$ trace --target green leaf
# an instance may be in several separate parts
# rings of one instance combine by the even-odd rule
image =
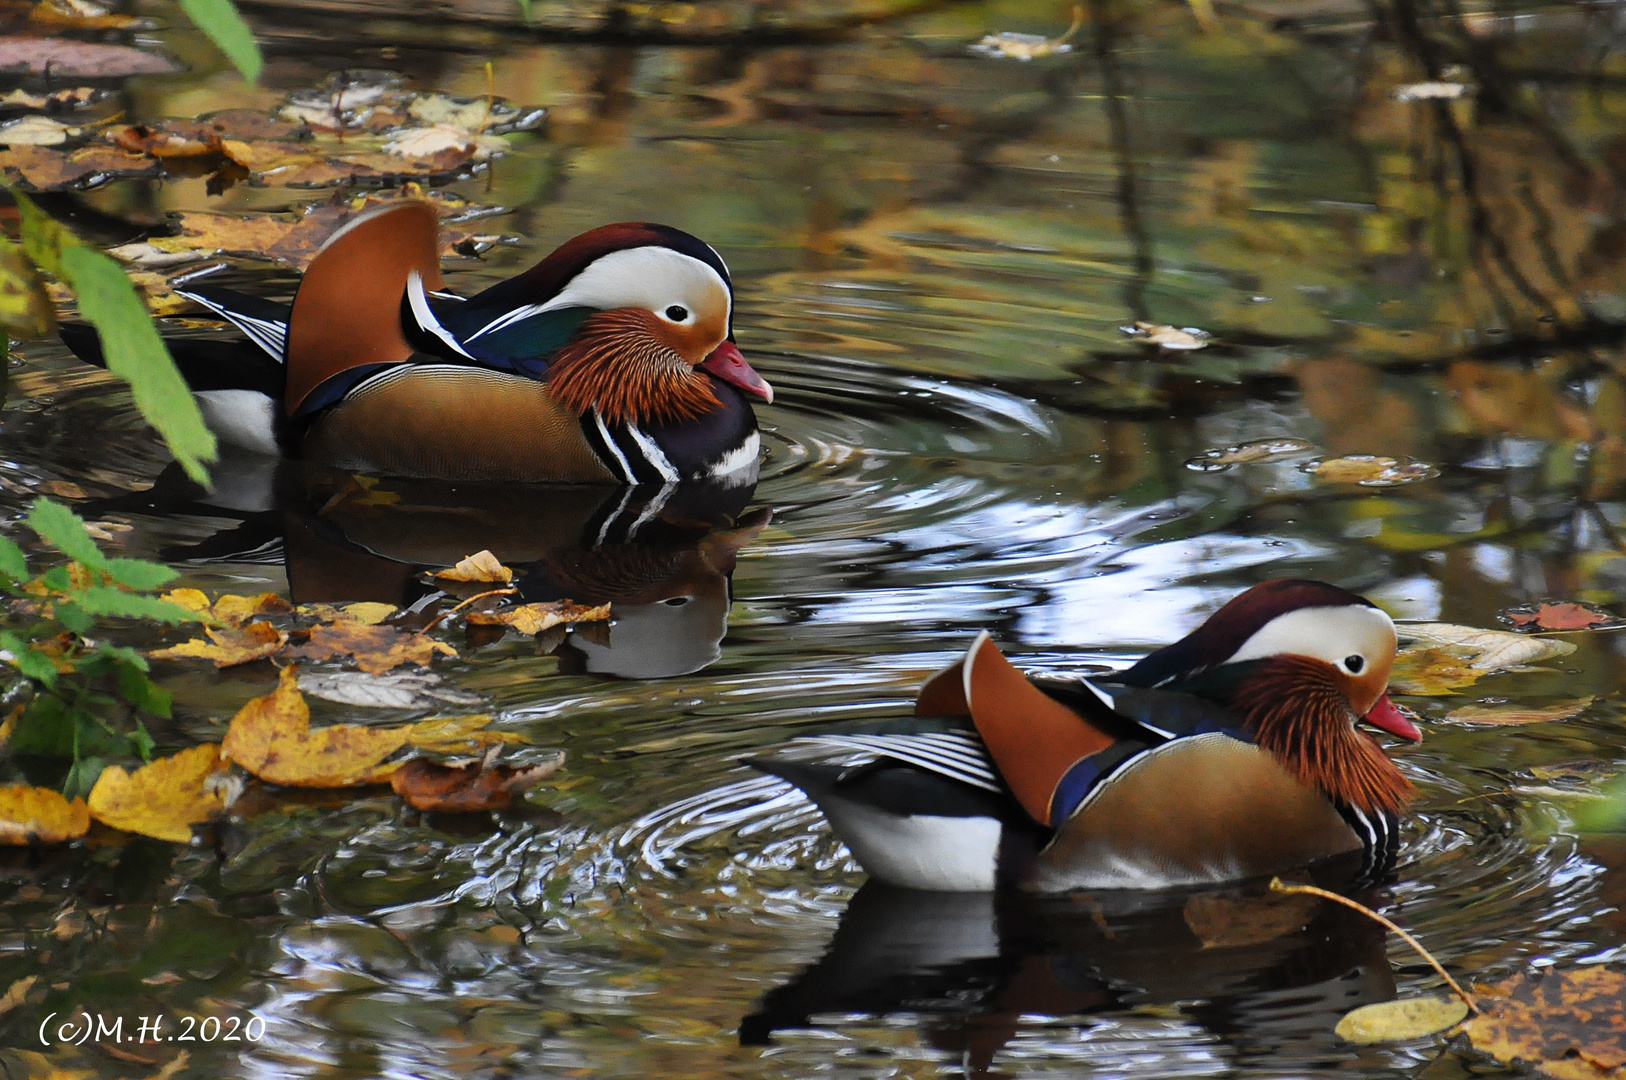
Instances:
[[[70,558],[96,569],[106,569],[107,560],[91,537],[83,521],[68,507],[43,497],[34,502],[24,522],[43,539],[57,548]]]
[[[146,657],[136,650],[125,646],[115,646],[104,643],[98,646],[98,654],[111,660],[118,664],[130,666],[141,672],[146,672],[150,670],[150,665]]]
[[[9,752],[57,757],[72,757],[74,744],[74,730],[66,715],[64,703],[53,695],[46,694],[35,698],[20,719],[7,746]]]
[[[49,334],[55,326],[54,305],[47,294],[37,269],[20,246],[0,235],[0,331],[19,338],[38,338]]]
[[[0,537],[0,574],[4,574],[15,582],[25,581],[29,576],[25,554],[20,547],[8,538]]]
[[[70,602],[63,602],[53,605],[53,615],[70,632],[81,635],[88,633],[94,624],[92,617],[80,605]]]
[[[68,799],[88,797],[89,793],[107,764],[104,758],[97,756],[89,756],[75,761],[63,783],[62,794]]]
[[[75,598],[91,615],[149,619],[169,624],[199,621],[199,615],[194,611],[155,597],[126,592],[112,586],[90,586]]]
[[[120,694],[133,706],[151,715],[167,719],[170,715],[172,697],[167,691],[157,685],[142,671],[127,665],[119,665]]]
[[[61,594],[72,593],[73,585],[66,566],[53,566],[40,577],[41,583],[53,592]]]
[[[236,67],[246,82],[255,84],[263,66],[263,58],[250,28],[230,0],[179,0],[181,6],[197,27],[205,33]]]
[[[208,475],[202,463],[217,458],[216,442],[155,328],[146,309],[119,265],[106,255],[86,247],[23,194],[10,189],[22,218],[21,234],[27,255],[38,265],[62,279],[77,295],[81,313],[98,331],[107,369],[128,383],[138,410],[163,438],[191,479],[207,487]]]
[[[12,662],[23,675],[49,687],[56,686],[58,673],[55,662],[49,657],[33,648],[18,635],[10,631],[0,631],[0,646],[13,656]]]
[[[144,591],[155,590],[176,579],[180,573],[165,565],[143,560],[123,558],[109,558],[105,568],[114,582],[129,588]]]
[[[128,736],[128,740],[136,753],[146,762],[150,762],[155,743],[141,721],[135,720],[135,731]]]

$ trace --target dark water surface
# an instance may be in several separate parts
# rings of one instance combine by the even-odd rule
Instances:
[[[262,1042],[192,1044],[191,1076],[1145,1076],[1465,1075],[1484,1064],[1435,1040],[1353,1049],[1330,1031],[1348,1006],[1434,986],[1420,960],[1340,910],[1269,899],[1257,884],[1218,893],[1045,899],[911,896],[869,886],[813,809],[736,759],[810,731],[851,730],[906,714],[915,686],[986,627],[1020,665],[1055,670],[1120,664],[1184,632],[1249,583],[1289,573],[1362,590],[1400,618],[1495,626],[1498,609],[1551,596],[1626,602],[1626,134],[1626,10],[1615,4],[1426,8],[1236,7],[1206,36],[1183,4],[1096,5],[1069,51],[1029,62],[973,55],[966,46],[990,30],[1063,33],[1070,4],[940,4],[859,25],[830,20],[830,7],[643,5],[600,33],[577,6],[536,3],[548,33],[252,7],[270,58],[263,91],[243,91],[185,31],[155,37],[205,69],[127,88],[132,120],[275,102],[345,66],[393,67],[427,88],[483,94],[489,58],[503,96],[552,108],[549,131],[454,190],[507,212],[488,227],[521,239],[446,273],[465,292],[515,272],[579,230],[614,219],[661,219],[711,240],[734,268],[739,344],[780,394],[762,410],[768,454],[755,492],[665,514],[631,542],[599,541],[607,493],[413,489],[392,506],[334,497],[317,479],[274,508],[263,463],[228,461],[212,508],[169,499],[164,454],[118,387],[45,344],[24,347],[0,424],[0,503],[13,514],[50,480],[76,483],[125,553],[180,560],[189,585],[235,592],[292,589],[297,599],[412,599],[416,571],[486,547],[533,568],[538,590],[613,593],[624,618],[610,636],[542,656],[528,643],[469,644],[441,670],[489,699],[505,727],[570,757],[532,809],[474,822],[419,817],[390,797],[264,797],[211,848],[122,839],[7,858],[0,873],[0,986],[36,974],[53,984],[49,1007],[0,1015],[6,1043],[40,1050],[34,1027],[50,1009],[117,1015],[263,1017]],[[1625,767],[1618,694],[1624,638],[1576,635],[1577,651],[1539,671],[1493,676],[1452,696],[1405,699],[1424,716],[1425,742],[1393,752],[1420,792],[1393,887],[1368,895],[1459,973],[1489,979],[1527,966],[1626,957],[1626,841],[1573,828],[1576,800],[1529,770],[1558,764],[1596,778]],[[100,228],[177,209],[267,210],[307,205],[326,194],[240,184],[218,197],[184,179],[114,184],[59,203]],[[179,703],[162,749],[204,738],[275,677],[267,665],[223,673],[175,666],[164,677]],[[1444,713],[1487,697],[1537,705],[1594,695],[1576,719],[1517,728],[1451,726]],[[1348,453],[1431,465],[1426,480],[1388,488],[1320,483],[1305,464]],[[161,1062],[88,1047],[6,1058],[11,1075],[42,1075],[47,1062],[99,1076],[147,1075]],[[1276,460],[1221,469],[1188,467],[1203,452],[1269,437],[1306,443]],[[1137,320],[1207,331],[1204,350],[1159,351],[1120,330]],[[1429,80],[1468,86],[1457,100],[1398,101],[1396,89]],[[1275,929],[1238,932],[1238,910]],[[245,263],[273,291],[288,277]],[[319,720],[358,713],[318,703]]]

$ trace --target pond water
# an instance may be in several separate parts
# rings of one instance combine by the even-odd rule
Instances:
[[[258,1042],[190,1044],[185,1076],[1306,1076],[1469,1076],[1486,1062],[1436,1039],[1356,1049],[1330,1030],[1346,1008],[1437,984],[1413,953],[1336,908],[1274,904],[1256,883],[1220,892],[1051,898],[915,896],[872,887],[807,802],[737,760],[805,733],[858,730],[906,715],[917,684],[986,627],[1021,666],[1054,671],[1116,667],[1186,631],[1247,584],[1284,574],[1327,579],[1375,598],[1398,618],[1495,627],[1498,610],[1549,597],[1626,602],[1626,59],[1620,6],[1240,4],[1205,34],[1184,4],[1097,0],[1067,49],[1026,62],[968,50],[986,32],[1065,33],[1071,4],[555,4],[534,0],[539,29],[522,31],[497,7],[382,15],[366,4],[249,6],[269,59],[261,89],[243,89],[168,4],[143,5],[153,40],[193,69],[121,84],[119,104],[133,121],[276,103],[346,67],[390,68],[424,89],[484,93],[550,108],[548,129],[450,190],[504,213],[478,226],[515,239],[445,271],[461,292],[507,277],[579,231],[610,220],[659,219],[708,239],[734,270],[739,345],[777,389],[756,489],[658,512],[635,536],[607,533],[606,516],[640,510],[613,492],[454,489],[383,482],[399,501],[336,497],[332,481],[229,459],[213,500],[194,501],[119,387],[47,343],[22,346],[0,425],[0,505],[11,515],[53,482],[73,484],[125,553],[172,560],[198,588],[323,600],[413,600],[418,571],[485,547],[529,569],[539,593],[612,596],[625,612],[607,643],[577,634],[560,650],[452,638],[463,658],[437,667],[500,711],[500,726],[570,757],[531,808],[473,822],[417,816],[391,797],[256,792],[213,842],[185,847],[105,834],[82,846],[10,854],[0,866],[0,985],[38,974],[53,987],[44,1007],[0,1008],[8,1075],[150,1076],[173,1050],[40,1046],[35,1026],[52,1010],[126,1017],[264,1019]],[[1423,716],[1424,742],[1390,750],[1419,790],[1392,885],[1366,894],[1459,974],[1486,981],[1528,967],[1626,958],[1626,839],[1577,831],[1564,777],[1585,786],[1624,767],[1618,694],[1625,638],[1597,633],[1542,670],[1496,675],[1450,694],[1401,698]],[[169,211],[301,209],[331,193],[181,178],[117,182],[47,203],[103,243],[127,239]],[[276,676],[267,666],[161,669],[178,705],[161,750],[204,739]],[[1542,705],[1593,697],[1572,719],[1512,728],[1451,724],[1445,713],[1487,699]],[[1325,483],[1304,466],[1349,453],[1428,465],[1395,487]],[[1222,469],[1188,461],[1260,438],[1303,441],[1276,458]],[[1138,322],[1206,331],[1206,348],[1164,350],[1124,331]],[[1240,939],[1224,920],[1237,909],[1280,914],[1292,926]],[[285,292],[289,274],[245,260],[237,284]],[[319,720],[357,712],[317,703]]]

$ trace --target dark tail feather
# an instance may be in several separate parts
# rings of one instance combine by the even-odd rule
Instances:
[[[284,383],[283,366],[250,341],[197,337],[165,337],[165,344],[187,384],[194,392],[217,390],[252,390],[280,401]],[[100,340],[94,328],[86,323],[64,323],[59,326],[60,337],[80,359],[95,366],[106,367]]]

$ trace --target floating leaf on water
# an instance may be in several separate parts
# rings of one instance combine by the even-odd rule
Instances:
[[[1454,100],[1460,98],[1472,88],[1467,85],[1454,82],[1434,81],[1404,85],[1396,88],[1392,93],[1395,100],[1404,102],[1428,100]]]
[[[1083,9],[1075,5],[1072,25],[1060,37],[1052,39],[1037,35],[1009,32],[990,33],[969,47],[972,52],[990,57],[1014,59],[1024,62],[1051,55],[1071,52],[1072,46],[1068,43],[1083,25]]]
[[[431,572],[429,576],[444,581],[472,583],[510,583],[513,579],[513,571],[505,566],[488,550],[483,550],[461,560],[452,568]]]
[[[0,71],[24,70],[35,75],[51,74],[56,77],[116,78],[144,74],[163,74],[178,71],[178,66],[166,58],[126,46],[83,42],[51,37],[0,36]]]
[[[35,109],[59,109],[82,108],[105,96],[104,92],[88,87],[77,87],[58,90],[48,94],[35,95],[20,89],[15,89],[0,97],[0,107],[7,106]]]
[[[222,747],[222,756],[237,763],[265,781],[294,786],[323,788],[356,786],[384,782],[396,766],[381,763],[407,744],[407,728],[373,728],[356,725],[336,725],[312,731],[309,709],[299,691],[297,669],[291,665],[281,671],[278,686],[271,694],[249,701],[232,719]]]
[[[410,760],[391,776],[391,788],[417,810],[435,812],[474,812],[499,810],[508,807],[515,797],[555,773],[563,765],[564,755],[561,751],[551,760],[537,765],[522,767],[476,763],[461,767],[441,765],[418,759]]]
[[[1405,1041],[1424,1037],[1448,1030],[1468,1016],[1469,1010],[1466,1003],[1455,997],[1424,996],[1369,1004],[1353,1010],[1345,1015],[1336,1026],[1335,1033],[1348,1042],[1363,1044]]]
[[[1515,726],[1566,720],[1580,714],[1596,700],[1595,695],[1580,698],[1564,700],[1540,707],[1515,704],[1477,704],[1460,707],[1445,716],[1443,721],[1451,723],[1502,726]]]
[[[43,116],[30,115],[0,125],[0,144],[13,146],[24,145],[51,146],[60,145],[81,134],[82,128],[69,126]]]
[[[502,625],[523,634],[534,636],[558,625],[601,621],[610,618],[612,606],[608,603],[594,606],[580,605],[568,599],[558,601],[534,603],[486,612],[474,611],[467,614],[466,621],[473,625]]]
[[[209,743],[187,749],[169,757],[157,759],[131,773],[113,764],[102,771],[87,800],[92,818],[120,830],[185,844],[192,838],[192,827],[226,811],[223,798],[205,789],[206,780],[224,767],[216,744]]]
[[[1399,623],[1396,628],[1402,638],[1426,642],[1430,644],[1450,646],[1463,651],[1469,658],[1471,668],[1481,672],[1515,669],[1573,653],[1577,649],[1573,643],[1556,639],[1533,637],[1521,634],[1443,623]]]
[[[1600,630],[1626,627],[1626,620],[1596,606],[1582,602],[1566,601],[1545,601],[1540,603],[1509,608],[1499,614],[1500,619],[1522,632]]]
[[[1314,445],[1304,440],[1292,438],[1272,438],[1248,441],[1227,448],[1210,450],[1185,462],[1187,469],[1212,472],[1223,471],[1240,464],[1271,462],[1314,450]]]
[[[1422,696],[1437,696],[1450,694],[1458,689],[1472,685],[1487,673],[1471,667],[1463,654],[1444,648],[1403,649],[1397,656],[1389,677],[1389,690],[1393,693]]]
[[[9,181],[19,181],[36,190],[47,190],[70,186],[86,180],[97,172],[93,165],[73,162],[68,155],[38,146],[24,145],[0,150],[0,169]]]
[[[1271,894],[1240,896],[1201,894],[1191,897],[1184,906],[1183,914],[1186,924],[1201,942],[1204,949],[1254,946],[1300,932],[1313,920],[1321,902],[1312,896]]]
[[[400,672],[382,675],[359,672],[341,671],[301,674],[298,685],[302,693],[338,703],[369,708],[421,709],[447,705],[476,706],[483,701],[479,695],[449,685],[437,674]]]
[[[156,659],[176,660],[193,658],[210,660],[219,668],[235,666],[271,657],[277,653],[287,641],[287,635],[265,621],[255,621],[241,627],[204,628],[210,640],[193,639],[178,645],[150,652],[149,657]]]
[[[408,743],[417,749],[432,753],[447,755],[465,755],[485,752],[494,746],[521,744],[528,740],[516,733],[489,730],[492,716],[486,715],[432,718],[412,725],[408,729]]]
[[[1437,469],[1426,463],[1413,461],[1403,462],[1391,457],[1372,455],[1349,455],[1307,464],[1304,469],[1322,482],[1352,484],[1371,487],[1397,486],[1422,481],[1438,475]]]
[[[369,625],[346,619],[331,624],[312,627],[308,643],[287,650],[286,656],[321,661],[343,658],[351,659],[361,671],[378,674],[408,663],[427,667],[436,654],[457,659],[455,648],[421,633],[406,633],[386,625]]]
[[[414,98],[407,106],[408,116],[427,126],[448,126],[475,133],[492,133],[535,130],[543,126],[547,110],[540,108],[519,108],[505,104],[499,99],[453,97],[445,94],[431,93]]]
[[[1158,345],[1165,349],[1178,351],[1203,349],[1210,343],[1210,335],[1205,331],[1192,327],[1178,328],[1165,324],[1154,324],[1137,321],[1133,325],[1120,327],[1120,332],[1149,344]]]
[[[1570,970],[1518,975],[1488,987],[1477,987],[1481,1012],[1463,1025],[1473,1047],[1504,1062],[1527,1061],[1545,1074],[1563,1080],[1617,1080],[1626,1061],[1626,974],[1597,964]]]
[[[85,835],[89,827],[90,817],[88,807],[82,799],[74,798],[71,803],[56,791],[21,785],[0,787],[0,845],[22,845],[36,843],[55,843]]]

